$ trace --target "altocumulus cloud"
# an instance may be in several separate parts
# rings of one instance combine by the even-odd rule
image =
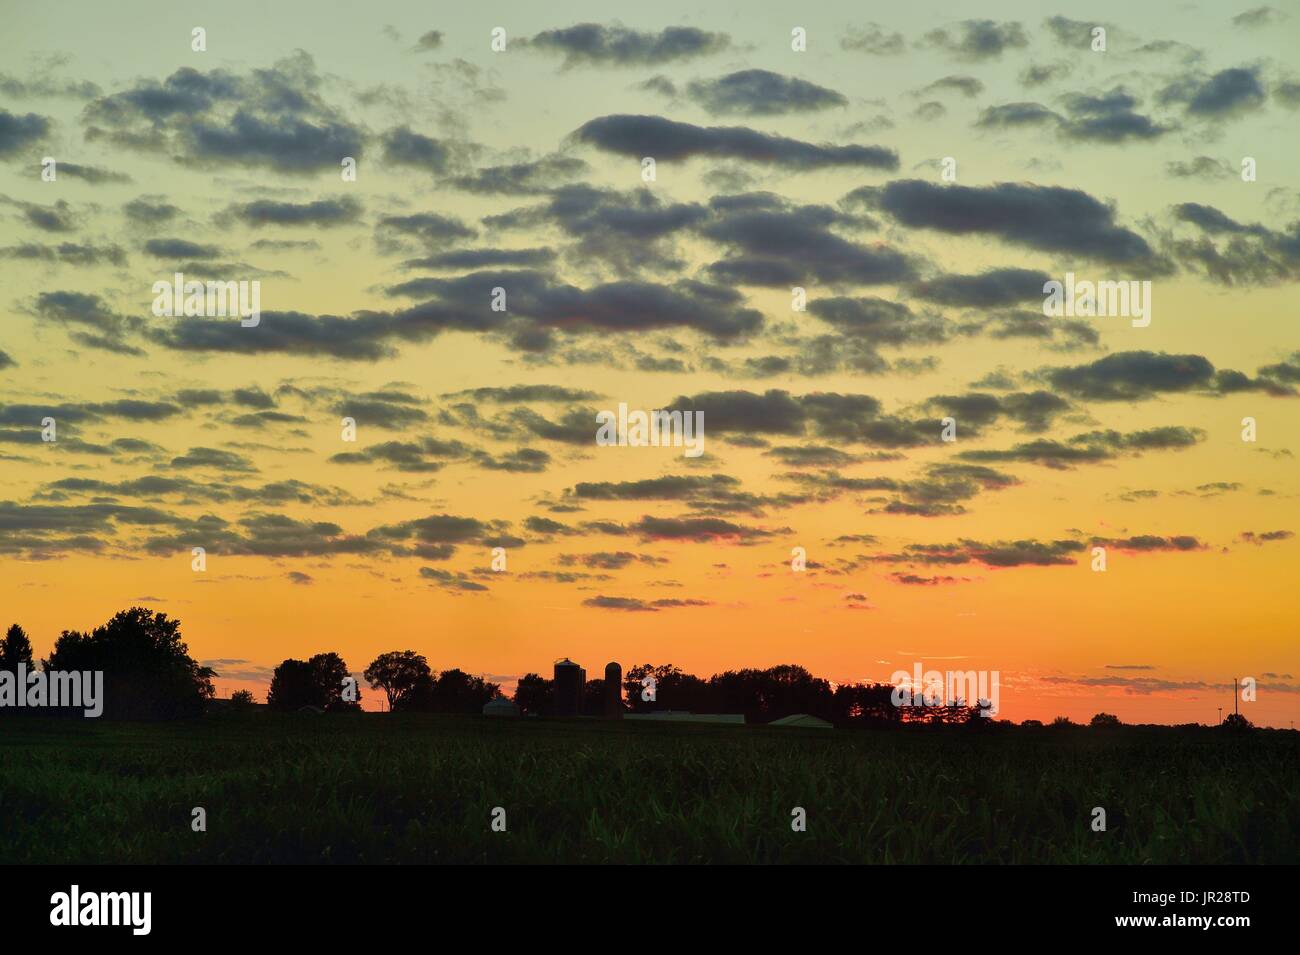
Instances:
[[[742,160],[799,170],[812,170],[833,167],[848,167],[895,170],[899,163],[897,152],[881,146],[816,144],[742,127],[704,127],[650,115],[615,114],[591,120],[574,132],[575,140],[602,150],[639,159],[648,156],[665,160],[683,160],[695,157]]]
[[[583,23],[566,28],[548,30],[517,42],[524,47],[563,56],[563,67],[588,66],[646,66],[686,60],[722,51],[729,47],[731,39],[725,34],[705,31],[692,27],[668,27],[658,32],[639,31],[616,25],[609,26],[593,23]]]

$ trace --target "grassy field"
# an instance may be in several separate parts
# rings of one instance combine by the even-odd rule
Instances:
[[[479,718],[368,715],[284,716],[262,713],[185,723],[139,724],[11,719],[0,722],[0,862],[390,863],[453,862],[1280,863],[1300,862],[1300,734],[1275,732],[1235,737],[1212,731],[1047,729],[988,735],[966,731],[828,731],[568,721],[492,721]],[[1090,829],[1093,806],[1107,809],[1108,832]],[[191,831],[191,809],[207,809],[207,832]],[[506,809],[507,832],[490,831],[491,811]],[[807,811],[807,832],[791,831],[791,809]]]

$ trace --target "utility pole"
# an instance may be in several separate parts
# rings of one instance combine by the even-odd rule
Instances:
[[[1219,720],[1218,721],[1220,725],[1222,722],[1222,707],[1218,707]]]
[[[1234,715],[1238,715],[1238,678],[1234,678]]]

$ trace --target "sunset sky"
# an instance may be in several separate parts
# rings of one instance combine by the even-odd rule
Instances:
[[[193,656],[217,669],[219,693],[264,688],[279,661],[333,649],[358,673],[380,652],[407,648],[506,685],[567,655],[596,675],[606,662],[674,664],[697,674],[794,662],[833,681],[885,680],[900,668],[999,670],[1002,716],[1017,720],[1114,713],[1129,722],[1210,722],[1231,705],[1233,676],[1259,680],[1249,719],[1283,728],[1300,716],[1298,459],[1300,451],[1300,70],[1294,68],[1300,9],[1242,4],[1125,3],[961,5],[915,2],[888,11],[859,4],[331,3],[114,4],[77,2],[6,6],[0,48],[0,623],[21,622],[43,656],[63,629],[87,630],[137,603],[178,617]],[[194,280],[261,281],[261,319],[154,316],[153,284],[179,272]],[[702,409],[706,450],[596,446],[597,411]],[[1044,317],[1044,281],[1150,281],[1152,319]],[[1106,547],[1106,571],[1093,571],[1092,547]]]

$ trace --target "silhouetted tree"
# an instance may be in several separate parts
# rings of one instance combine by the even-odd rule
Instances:
[[[216,675],[212,669],[201,666],[189,656],[187,645],[181,639],[179,622],[139,606],[120,612],[89,635],[73,631],[63,631],[44,666],[47,671],[104,671],[104,716],[110,718],[168,718],[198,715],[214,694],[211,678]]]
[[[1067,716],[1058,716],[1049,724],[1051,728],[1068,728],[1076,725]]]
[[[814,677],[805,668],[795,665],[781,665],[762,670],[748,668],[714,675],[708,682],[713,699],[714,712],[743,712],[747,719],[767,721],[796,713],[806,713],[830,720],[834,717],[833,694],[828,681]]]
[[[267,698],[268,707],[277,711],[294,712],[305,706],[313,706],[324,709],[326,699],[318,686],[315,672],[309,662],[295,659],[285,659],[274,671]]]
[[[420,687],[412,696],[408,708],[443,713],[481,713],[482,706],[498,694],[499,686],[455,668],[441,672],[431,679],[426,688]]]
[[[586,680],[583,690],[583,697],[581,707],[581,714],[588,716],[603,716],[604,709],[605,682],[603,678],[595,678]]]
[[[624,678],[625,699],[633,712],[647,712],[655,710],[672,710],[702,712],[723,712],[714,705],[709,683],[670,664],[659,665],[643,664],[629,668]],[[655,699],[650,700],[643,699],[647,688],[642,682],[647,675],[654,678]]]
[[[836,687],[832,697],[833,722],[839,725],[855,725],[890,726],[898,724],[903,719],[899,707],[894,705],[892,698],[894,687],[888,684],[842,684]]]
[[[311,668],[317,698],[323,701],[313,704],[329,711],[360,711],[361,689],[354,686],[354,700],[344,699],[345,682],[351,679],[350,671],[344,661],[337,653],[328,652],[315,655],[307,662]]]
[[[309,706],[332,712],[342,710],[360,710],[360,690],[356,689],[354,701],[344,699],[345,680],[351,679],[346,662],[335,652],[315,654],[307,661],[288,659],[282,662],[274,672],[266,703],[270,708],[282,711],[293,711]]]
[[[410,650],[388,652],[380,655],[365,670],[364,677],[372,688],[383,690],[388,700],[389,709],[394,711],[404,708],[413,698],[420,698],[431,692],[432,674],[425,657]]]
[[[1226,717],[1220,725],[1224,729],[1237,732],[1245,732],[1254,729],[1254,725],[1243,715],[1239,713],[1233,713]]]
[[[552,713],[554,702],[554,690],[553,681],[535,673],[529,673],[519,678],[513,699],[522,712],[532,715],[543,715]]]
[[[231,710],[238,712],[245,712],[253,709],[256,701],[252,693],[247,690],[238,690],[231,694],[230,705]]]
[[[1103,712],[1099,712],[1092,717],[1089,723],[1090,727],[1099,728],[1112,728],[1122,725],[1121,720],[1115,715]]]
[[[20,663],[25,665],[29,671],[33,668],[33,661],[30,641],[22,627],[15,623],[9,628],[4,637],[0,641],[0,670],[16,672]]]

